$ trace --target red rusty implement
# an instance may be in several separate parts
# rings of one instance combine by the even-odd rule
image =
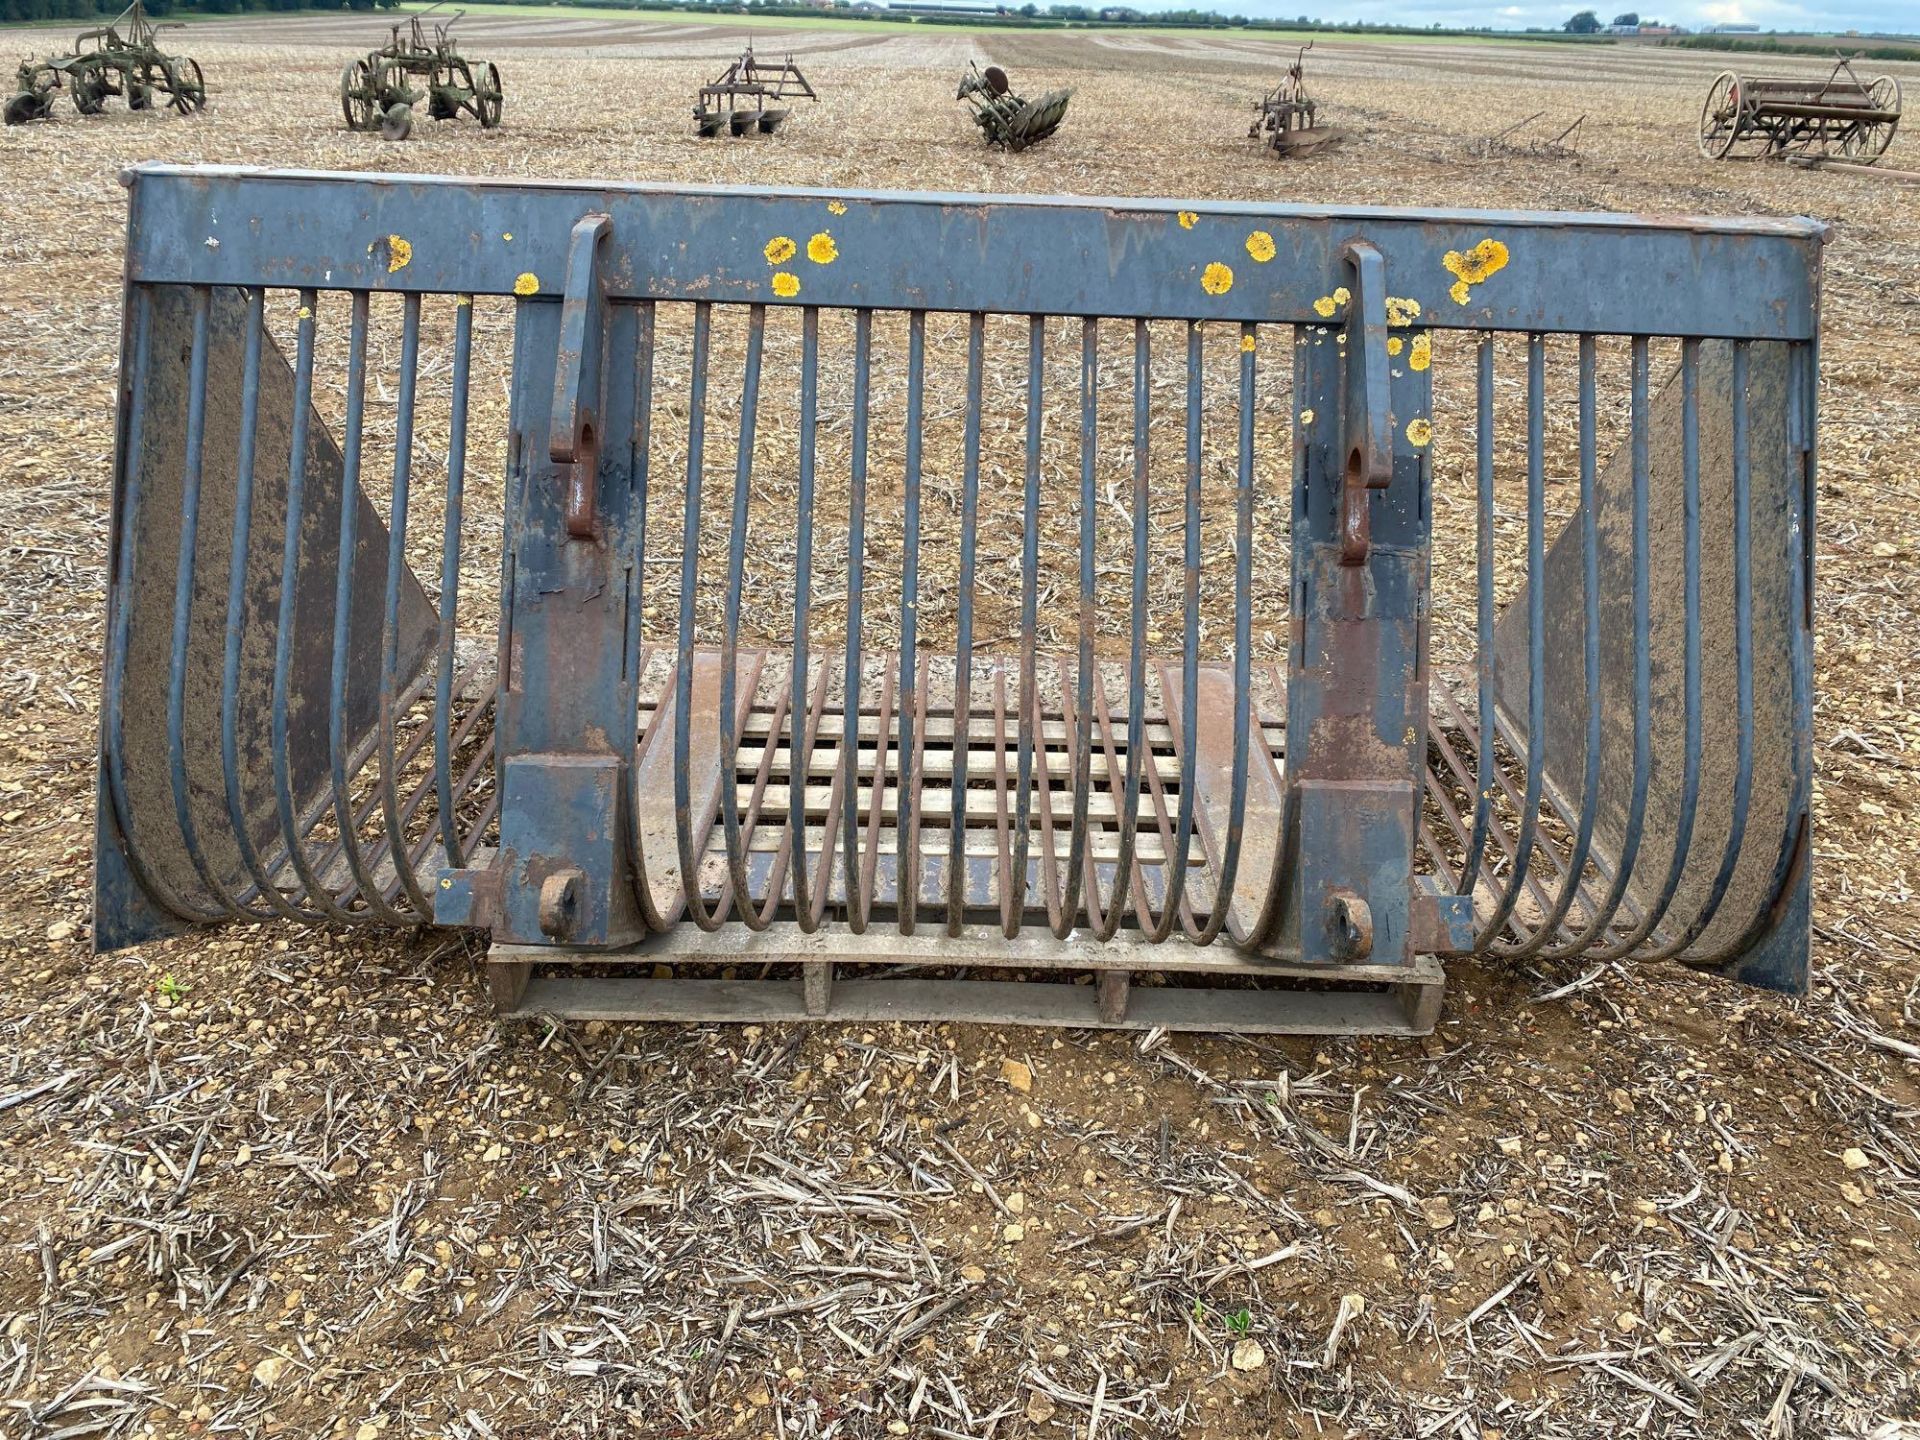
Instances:
[[[1431,1029],[1448,954],[1673,960],[1781,991],[1805,989],[1809,919],[1811,548],[1820,228],[1815,223],[548,184],[146,167],[133,171],[101,754],[95,945],[106,950],[234,920],[484,928],[501,1008],[616,1019],[922,1018],[1283,1032]]]

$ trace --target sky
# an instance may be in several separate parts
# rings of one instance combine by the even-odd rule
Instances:
[[[1747,23],[1782,31],[1844,32],[1848,30],[1920,34],[1920,0],[1679,0],[1675,3],[1635,0],[1505,0],[1479,6],[1457,0],[1256,0],[1192,0],[1202,6],[1267,17],[1305,14],[1330,21],[1350,20],[1400,24],[1511,28],[1556,27],[1576,11],[1593,6],[1604,21],[1632,7],[1644,17],[1697,28],[1720,23]],[[1159,0],[1154,7],[1179,6],[1183,0]]]

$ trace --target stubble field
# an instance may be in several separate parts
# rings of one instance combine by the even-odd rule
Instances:
[[[1249,107],[1292,50],[1245,36],[779,30],[824,98],[773,137],[716,144],[692,136],[691,95],[741,44],[733,26],[484,15],[461,22],[466,45],[505,73],[505,128],[420,122],[404,147],[343,131],[334,92],[341,66],[381,36],[372,18],[198,22],[185,35],[213,90],[202,118],[113,116],[0,132],[0,836],[12,861],[0,903],[0,1434],[535,1437],[587,1435],[1300,1436],[1906,1436],[1920,1419],[1920,872],[1910,831],[1920,799],[1914,565],[1920,538],[1920,187],[1699,159],[1692,124],[1720,56],[1609,49],[1325,41],[1307,59],[1322,114],[1356,134],[1312,160],[1278,164],[1244,143]],[[1430,1041],[1279,1041],[948,1027],[684,1029],[500,1024],[489,1016],[475,949],[459,939],[258,929],[92,959],[87,925],[122,211],[118,169],[140,159],[537,177],[1813,217],[1828,221],[1818,587],[1815,993],[1802,1003],[1740,990],[1669,968],[1453,965],[1446,1014]],[[986,151],[951,95],[968,58],[1004,64],[1022,89],[1077,88],[1061,134],[1020,157]],[[1575,157],[1478,144],[1537,111],[1555,132],[1584,114]],[[60,38],[0,31],[0,56]],[[1920,169],[1910,136],[1888,162]]]

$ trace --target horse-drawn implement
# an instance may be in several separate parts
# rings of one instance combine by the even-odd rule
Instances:
[[[1265,139],[1266,146],[1278,156],[1300,154],[1345,137],[1345,130],[1318,124],[1316,103],[1307,95],[1303,75],[1304,54],[1313,47],[1309,44],[1301,48],[1281,84],[1268,92],[1256,106],[1256,117],[1248,133],[1248,139]]]
[[[990,65],[983,71],[971,61],[957,91],[956,99],[966,101],[989,144],[1017,152],[1052,135],[1061,124],[1073,91],[1066,89],[1048,92],[1035,101],[1028,101],[1011,91],[1009,77],[1001,67]]]
[[[701,88],[695,110],[697,133],[702,138],[714,138],[724,131],[738,137],[752,132],[771,133],[791,114],[791,106],[779,103],[801,97],[817,101],[817,95],[789,53],[780,65],[758,62],[750,44],[718,79]]]
[[[341,76],[340,94],[347,127],[355,131],[378,131],[388,140],[403,140],[410,134],[414,108],[425,99],[431,119],[450,120],[465,112],[474,116],[485,130],[499,126],[503,108],[503,90],[496,65],[462,56],[449,31],[463,12],[432,26],[431,40],[419,14],[391,27],[390,42],[349,65]],[[424,89],[415,88],[414,81],[424,81]]]
[[[1834,158],[1858,164],[1873,164],[1885,152],[1897,129],[1901,108],[1901,86],[1896,78],[1887,74],[1865,82],[1852,69],[1852,57],[1841,56],[1824,81],[1744,76],[1728,71],[1716,77],[1701,111],[1698,144],[1706,158]]]
[[[205,109],[206,89],[200,66],[191,58],[167,54],[156,42],[160,28],[147,19],[140,0],[135,1],[110,24],[79,33],[72,54],[24,62],[19,68],[17,92],[4,106],[5,123],[12,125],[50,118],[55,93],[65,87],[77,112],[83,115],[101,114],[110,98],[124,98],[130,110],[141,111],[168,105],[184,114]]]

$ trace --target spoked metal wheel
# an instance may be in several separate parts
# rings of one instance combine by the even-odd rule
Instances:
[[[197,60],[189,58],[177,61],[170,65],[167,77],[171,105],[182,114],[204,111],[206,101],[206,92],[203,74]]]
[[[1849,131],[1842,143],[1842,152],[1851,162],[1873,164],[1888,148],[1897,129],[1902,96],[1900,84],[1896,77],[1884,75],[1875,79],[1869,88],[1870,103],[1876,111],[1889,114],[1892,118],[1875,120],[1857,125]]]
[[[344,119],[351,131],[369,131],[377,127],[378,117],[370,69],[365,60],[356,60],[347,66],[341,75],[340,94]]]
[[[1701,111],[1698,140],[1699,152],[1708,159],[1722,159],[1728,155],[1739,138],[1743,107],[1740,99],[1738,77],[1731,72],[1722,72],[1714,81]]]
[[[474,92],[475,104],[479,120],[484,129],[496,128],[500,124],[503,108],[503,91],[497,66],[490,62],[483,64],[475,77]]]

